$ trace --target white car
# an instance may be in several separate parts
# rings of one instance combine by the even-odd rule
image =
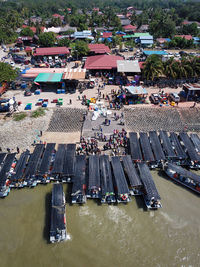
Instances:
[[[14,62],[10,62],[10,64],[13,68],[15,65],[15,63]]]
[[[169,96],[169,98],[173,101],[177,103],[178,102],[180,102],[180,98],[178,94],[176,93],[170,93]]]

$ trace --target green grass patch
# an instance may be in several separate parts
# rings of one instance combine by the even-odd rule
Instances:
[[[45,114],[45,109],[41,107],[38,108],[38,109],[32,112],[31,116],[32,118],[36,118],[42,116],[46,115]]]
[[[18,113],[14,114],[13,119],[15,121],[20,121],[26,118],[27,117],[27,113],[23,112]]]

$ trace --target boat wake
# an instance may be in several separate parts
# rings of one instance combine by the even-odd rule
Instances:
[[[68,233],[66,236],[65,242],[66,241],[72,241],[72,236]]]
[[[173,218],[168,215],[167,213],[161,212],[160,213],[168,223],[170,223],[174,229],[181,229],[187,226],[188,224],[188,222],[181,220],[183,219],[176,217],[178,218]]]
[[[132,222],[132,218],[128,215],[127,216],[126,212],[118,207],[113,206],[109,206],[107,212],[107,217],[111,220],[117,224],[119,223],[123,223],[124,224],[125,222],[128,223]]]

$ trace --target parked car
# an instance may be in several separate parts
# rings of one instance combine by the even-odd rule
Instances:
[[[176,93],[170,93],[169,95],[169,99],[172,101],[177,102],[175,103],[180,102],[180,98],[178,94]]]
[[[159,104],[160,100],[159,102],[159,95],[155,93],[152,93],[150,96],[150,101],[154,104]]]

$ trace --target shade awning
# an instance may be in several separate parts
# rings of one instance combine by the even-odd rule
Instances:
[[[136,72],[141,72],[139,64],[137,60],[133,61],[129,60],[117,60],[117,71],[120,72],[127,72],[131,73]]]
[[[194,84],[188,83],[190,84],[183,84],[183,88],[185,88],[191,91],[200,91],[200,83],[192,83]]]
[[[63,80],[84,80],[85,78],[86,73],[86,69],[82,69],[81,68],[77,69],[66,69],[64,73],[63,74]]]
[[[38,74],[34,81],[35,82],[60,82],[62,79],[62,73],[41,73],[39,74]]]
[[[124,88],[131,94],[134,95],[147,94],[147,90],[141,86],[136,87],[132,86],[129,86]]]

